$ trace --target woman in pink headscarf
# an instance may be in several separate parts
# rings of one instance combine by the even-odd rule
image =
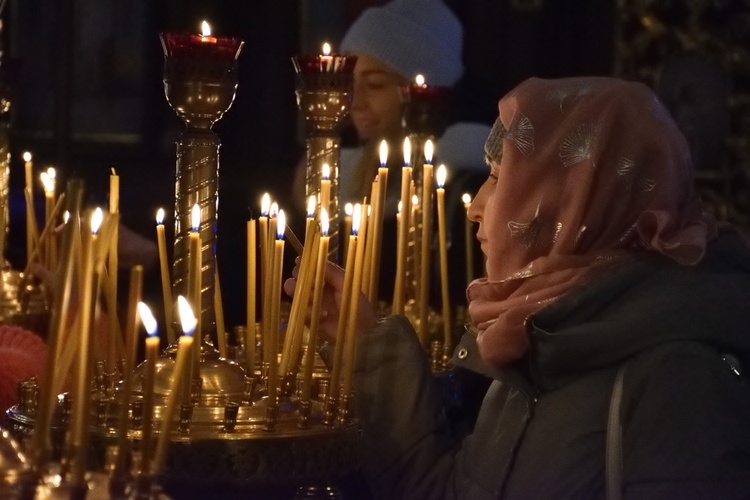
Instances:
[[[375,322],[371,309],[361,300],[354,403],[363,428],[363,469],[377,498],[746,498],[750,493],[750,389],[741,365],[750,366],[750,248],[733,229],[718,228],[695,197],[688,146],[664,107],[646,86],[605,77],[555,80],[528,79],[499,102],[500,115],[485,146],[490,172],[468,212],[479,223],[478,238],[487,259],[487,276],[470,284],[467,293],[472,324],[455,350],[454,365],[492,379],[470,435],[453,434],[422,348],[406,318],[392,317]],[[341,273],[330,269],[327,324],[331,333],[336,323],[336,296],[342,285]]]

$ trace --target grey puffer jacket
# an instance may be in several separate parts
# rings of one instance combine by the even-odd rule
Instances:
[[[375,497],[425,499],[454,498],[479,499],[605,499],[605,451],[608,410],[615,374],[626,363],[621,412],[624,498],[750,498],[750,385],[745,380],[741,365],[750,371],[750,251],[736,236],[726,235],[714,242],[702,264],[688,269],[656,256],[623,266],[544,307],[526,322],[532,345],[528,356],[515,366],[496,371],[482,364],[474,337],[466,334],[454,354],[455,365],[493,377],[471,434],[462,439],[453,436],[434,378],[408,319],[389,317],[359,338],[355,379],[356,407],[363,426],[363,468]]]

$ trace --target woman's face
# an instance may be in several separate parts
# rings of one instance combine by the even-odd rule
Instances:
[[[366,54],[356,54],[358,58],[354,71],[354,85],[353,98],[350,114],[360,140],[366,141],[383,137],[388,131],[393,130],[400,126],[401,114],[401,100],[400,85],[406,81],[382,62]]]
[[[497,175],[497,171],[499,167],[498,163],[493,162],[487,179],[480,188],[472,201],[468,213],[469,219],[480,224],[477,232],[477,236],[484,254],[488,255],[488,236],[486,230],[489,222],[486,217],[492,217],[496,210],[494,208],[496,187],[498,179]]]

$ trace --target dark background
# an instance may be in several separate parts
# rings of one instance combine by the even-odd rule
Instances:
[[[234,105],[214,128],[221,139],[220,195],[218,252],[229,326],[242,322],[244,263],[236,250],[244,247],[244,225],[250,209],[257,213],[261,193],[268,191],[285,204],[293,169],[303,151],[294,92],[294,75],[290,57],[300,53],[317,53],[323,41],[331,41],[335,48],[346,28],[364,8],[385,2],[360,0],[239,1],[235,0],[9,0],[3,13],[3,74],[11,86],[12,109],[11,234],[6,256],[16,268],[24,262],[23,180],[21,152],[33,151],[36,170],[53,163],[63,180],[73,174],[87,179],[89,203],[105,203],[111,166],[121,175],[121,211],[124,222],[143,235],[153,239],[155,211],[162,206],[170,213],[173,207],[175,150],[174,142],[183,126],[165,101],[161,78],[163,57],[158,35],[162,31],[198,31],[202,19],[210,21],[214,35],[242,37],[246,42],[239,59],[239,87]],[[529,76],[551,77],[623,73],[623,48],[615,45],[626,14],[615,0],[447,0],[465,28],[464,60],[467,72],[458,86],[453,119],[493,123],[499,97]],[[668,20],[676,2],[664,2]],[[724,2],[738,5],[747,16],[747,2]]]

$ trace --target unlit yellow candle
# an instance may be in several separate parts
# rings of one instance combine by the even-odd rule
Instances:
[[[247,290],[246,303],[246,325],[245,340],[246,370],[248,376],[252,376],[254,372],[255,360],[255,335],[256,313],[257,264],[256,259],[256,223],[254,219],[247,222],[247,275],[246,286]]]

